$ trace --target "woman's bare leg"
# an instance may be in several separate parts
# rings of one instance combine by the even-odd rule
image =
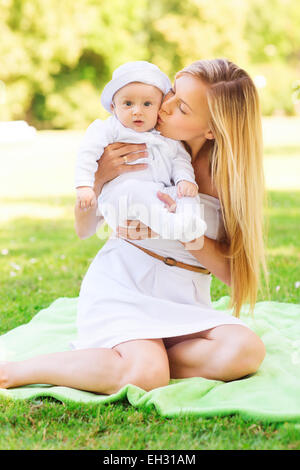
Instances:
[[[60,352],[36,356],[26,360],[14,362],[8,362],[0,364],[0,387],[5,388],[11,388],[35,383],[65,386],[88,391],[96,391],[104,393],[111,393],[111,391],[118,381],[121,370],[123,359],[115,350],[103,348],[89,349]]]
[[[112,348],[100,348],[68,351],[42,355],[21,361],[0,363],[0,388],[11,388],[31,384],[49,384],[69,387],[104,394],[115,393],[126,384],[130,383],[150,389],[162,384],[166,385],[169,379],[168,358],[162,340],[136,340],[123,343]]]
[[[163,341],[166,346],[169,359],[171,378],[203,377],[214,380],[230,381],[240,378],[257,371],[265,356],[265,348],[263,343],[259,337],[251,330],[241,325],[223,325],[202,332],[177,338],[167,338]]]

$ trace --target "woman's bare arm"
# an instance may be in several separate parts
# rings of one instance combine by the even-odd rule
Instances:
[[[79,206],[79,202],[77,200],[74,208],[75,222],[75,230],[79,238],[84,239],[90,237],[96,233],[98,223],[101,221],[101,217],[97,215],[97,208],[91,207],[86,210],[82,210]]]
[[[145,164],[126,165],[123,158],[126,154],[128,164],[140,158],[144,158],[148,155],[145,144],[135,144],[113,143],[106,147],[103,154],[98,162],[98,168],[95,174],[94,190],[97,198],[101,192],[103,185],[123,173],[128,172],[143,170],[148,167]],[[75,218],[75,230],[77,234],[82,240],[95,234],[98,224],[105,219],[99,213],[97,207],[93,207],[86,210],[81,209],[77,200],[76,201],[74,210]]]
[[[204,241],[202,249],[197,249],[196,246],[197,240],[189,243],[183,243],[186,249],[207,269],[214,275],[223,282],[230,287],[231,282],[230,269],[229,259],[225,256],[228,252],[229,247],[226,243],[215,240],[209,238],[204,236]]]

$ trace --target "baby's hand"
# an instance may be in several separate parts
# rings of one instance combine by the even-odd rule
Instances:
[[[177,194],[179,198],[186,196],[187,197],[193,197],[197,196],[198,192],[198,185],[185,180],[181,180],[177,185]]]
[[[82,209],[89,209],[95,207],[96,207],[97,201],[96,196],[94,190],[90,187],[81,186],[81,187],[76,188],[77,195],[77,199],[79,203],[79,208]]]

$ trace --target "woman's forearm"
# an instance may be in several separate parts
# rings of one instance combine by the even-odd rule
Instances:
[[[95,234],[99,223],[103,218],[99,213],[97,207],[94,207],[84,211],[79,206],[77,200],[76,202],[74,211],[75,217],[75,230],[80,239],[84,239],[89,237]],[[104,183],[100,178],[99,174],[95,174],[95,180],[94,189],[97,199],[100,194]]]
[[[84,239],[89,237],[95,234],[98,224],[101,220],[101,216],[97,215],[97,207],[91,208],[85,211],[80,208],[76,201],[74,212],[75,216],[75,230],[80,239]]]
[[[204,236],[204,241],[203,248],[199,249],[195,249],[195,243],[184,243],[185,248],[204,266],[214,275],[230,287],[231,281],[230,270],[230,266],[229,259],[224,256],[228,250],[228,245],[209,238]]]

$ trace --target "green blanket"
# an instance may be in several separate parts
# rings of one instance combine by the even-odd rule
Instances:
[[[6,390],[0,388],[0,395],[14,399],[27,399],[36,397],[51,396],[63,402],[107,403],[127,399],[132,406],[145,408],[154,406],[161,415],[170,417],[185,413],[204,417],[213,416],[223,416],[237,413],[248,419],[257,419],[269,422],[300,419],[300,305],[275,302],[260,302],[256,304],[254,319],[246,313],[247,307],[242,310],[241,318],[260,336],[266,345],[267,353],[265,360],[257,373],[247,378],[227,383],[199,378],[181,379],[171,380],[169,385],[147,392],[129,383],[117,393],[111,396],[95,394],[65,387],[54,386],[39,384]],[[46,353],[67,350],[69,341],[76,336],[75,320],[76,316],[77,298],[59,298],[47,308],[42,310],[27,324],[17,327],[0,337],[0,360],[19,360]],[[228,305],[228,297],[224,297],[214,303],[214,308],[224,310]]]

